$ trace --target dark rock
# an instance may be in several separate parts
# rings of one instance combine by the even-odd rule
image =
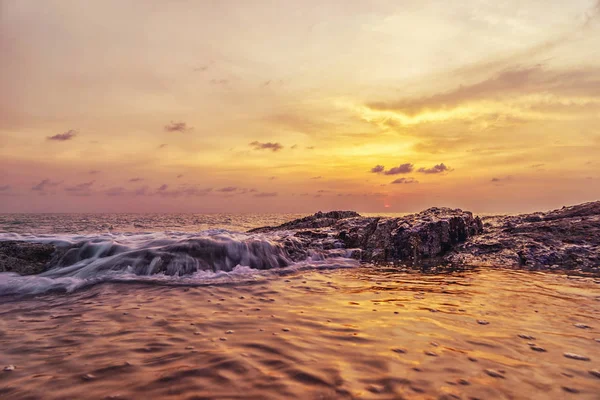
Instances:
[[[23,275],[28,275],[37,274],[45,271],[47,265],[52,258],[56,248],[51,244],[33,243],[21,241],[0,241],[0,272],[14,272]]]
[[[569,270],[600,273],[600,201],[568,207],[550,212],[511,216],[483,217],[485,232],[481,235],[471,237],[465,242],[457,246],[444,258],[449,264],[456,265],[506,267],[533,270]]]
[[[449,251],[457,244],[476,234],[481,233],[483,228],[480,219],[465,211],[446,208],[431,208],[420,213],[397,218],[369,217],[362,217],[357,213],[349,211],[337,211],[326,213],[317,213],[311,216],[286,223],[277,227],[265,227],[249,231],[263,233],[294,230],[295,234],[284,241],[284,247],[293,260],[305,259],[310,249],[330,250],[335,249],[355,249],[351,257],[370,262],[400,262],[411,265],[437,264],[441,261],[440,257]]]
[[[313,215],[291,221],[275,227],[262,227],[249,230],[250,233],[260,233],[283,230],[311,229],[314,228],[322,228],[331,226],[339,220],[348,218],[359,217],[361,215],[353,211],[332,211],[327,213],[318,212]]]

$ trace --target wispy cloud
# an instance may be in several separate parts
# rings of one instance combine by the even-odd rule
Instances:
[[[229,82],[229,80],[225,79],[211,79],[210,82],[211,84],[216,85],[227,85]]]
[[[261,192],[256,194],[255,193],[254,197],[262,198],[269,197],[274,197],[278,196],[278,193],[276,192]]]
[[[72,139],[79,133],[75,130],[71,129],[63,133],[50,136],[47,137],[47,140],[58,141],[67,141]]]
[[[490,181],[491,183],[496,184],[500,184],[512,181],[514,179],[513,176],[510,175],[502,178],[497,177],[493,177]]]
[[[171,121],[170,123],[164,126],[164,130],[168,132],[185,132],[193,129],[192,127],[188,126],[186,122],[179,122]],[[162,148],[163,144],[159,147]]]
[[[157,188],[157,191],[160,192],[166,191],[168,189],[168,185],[166,184],[162,184],[161,186]]]
[[[129,179],[128,182],[133,182],[131,183],[143,181],[145,179],[140,177],[139,177],[136,177]]]
[[[375,167],[371,168],[370,172],[373,173],[380,173],[384,172],[385,168],[383,165],[376,165]]]
[[[399,167],[394,167],[384,172],[385,175],[389,175],[406,174],[412,172],[414,169],[414,165],[410,163],[405,163],[398,166]]]
[[[95,175],[101,173],[101,171],[99,170],[91,170],[87,172],[91,175]]]
[[[391,182],[391,184],[415,184],[419,183],[418,181],[413,178],[400,178]]]
[[[169,145],[165,143],[162,144],[161,143],[158,147],[158,149],[162,149],[167,147]]]
[[[281,151],[284,147],[280,143],[276,142],[267,142],[263,143],[256,141],[254,141],[248,144],[256,150],[270,150],[274,152]]]
[[[149,188],[148,186],[144,186],[135,190],[134,193],[135,196],[146,196],[149,192]]]
[[[418,172],[426,174],[438,174],[446,172],[452,171],[452,169],[448,167],[443,163],[434,166],[430,168],[420,168],[419,167]]]
[[[91,195],[91,189],[95,182],[96,181],[88,181],[90,182],[85,182],[81,183],[71,186],[67,187],[64,189],[69,195],[78,196],[87,196]]]
[[[62,182],[63,181],[55,182],[54,182],[49,179],[45,179],[40,182],[32,187],[31,190],[33,191],[37,191],[42,192],[49,188],[51,188],[59,186]]]
[[[230,186],[228,187],[221,188],[216,191],[220,192],[225,193],[230,193],[234,192],[238,190],[238,187]]]
[[[212,64],[212,62],[210,63],[201,65],[193,69],[195,73],[196,72],[203,72],[207,71]]]
[[[126,195],[127,193],[126,189],[123,187],[112,187],[114,188],[110,188],[104,192],[108,196],[113,197]]]

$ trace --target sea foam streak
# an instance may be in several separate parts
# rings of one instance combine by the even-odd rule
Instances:
[[[288,255],[282,243],[285,239],[287,246],[294,246],[293,237],[287,236],[237,233],[224,230],[210,230],[193,234],[180,232],[105,234],[93,235],[32,235],[0,234],[0,240],[16,240],[54,244],[58,249],[48,271],[35,276],[22,276],[12,273],[0,273],[0,295],[38,294],[50,291],[71,291],[105,281],[127,282],[136,281],[192,285],[254,280],[302,269],[351,267],[357,265],[356,261],[348,258],[348,253],[342,249],[324,250],[311,250],[302,262],[294,262]]]

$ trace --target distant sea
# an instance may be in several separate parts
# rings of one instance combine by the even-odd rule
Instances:
[[[214,229],[221,229],[237,232],[244,232],[250,229],[265,226],[275,226],[294,219],[303,217],[308,214],[290,214],[284,213],[262,214],[230,214],[226,213],[218,214],[160,213],[50,213],[46,214],[0,214],[0,232],[22,234],[90,234],[111,232],[115,233],[154,232],[199,232]],[[406,213],[388,214],[377,214],[365,213],[361,215],[402,216]]]

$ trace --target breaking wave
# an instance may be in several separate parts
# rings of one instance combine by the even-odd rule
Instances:
[[[193,234],[180,232],[140,233],[85,235],[34,235],[0,234],[0,240],[15,240],[53,244],[57,249],[46,272],[33,276],[23,276],[13,273],[0,273],[0,295],[29,295],[55,291],[69,292],[91,285],[103,282],[142,282],[181,285],[200,285],[231,282],[241,282],[285,274],[303,269],[352,267],[357,265],[357,261],[349,258],[350,252],[332,245],[327,249],[303,249],[302,244],[291,235],[280,234],[276,235],[248,234],[216,229]]]

